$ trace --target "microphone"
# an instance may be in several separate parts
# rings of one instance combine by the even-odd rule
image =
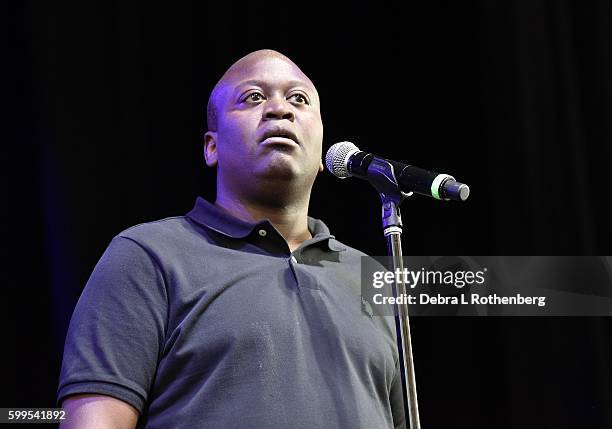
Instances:
[[[400,190],[407,193],[414,192],[441,200],[449,200],[464,201],[468,198],[470,191],[468,185],[455,181],[454,177],[447,174],[440,174],[395,161],[388,160],[360,150],[352,143],[347,141],[337,143],[331,146],[326,155],[326,167],[332,174],[341,179],[353,176],[372,182],[376,172],[385,169],[399,186]]]

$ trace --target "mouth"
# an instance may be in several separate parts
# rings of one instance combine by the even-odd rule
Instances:
[[[288,130],[279,128],[273,128],[265,131],[260,139],[259,144],[277,144],[298,145],[300,144],[296,134]]]

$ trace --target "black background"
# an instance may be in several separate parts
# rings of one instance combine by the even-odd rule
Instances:
[[[22,1],[3,5],[5,95],[4,242],[10,256],[5,261],[2,407],[53,407],[65,332],[73,307],[92,269],[113,235],[134,224],[187,212],[198,195],[214,198],[214,175],[202,163],[203,112],[209,91],[228,65],[252,50],[271,47],[288,55],[313,79],[321,95],[325,129],[324,150],[341,139],[354,141],[360,148],[436,171],[447,172],[471,186],[472,195],[466,203],[444,203],[417,196],[403,203],[405,255],[582,255],[611,254],[610,161],[612,150],[612,6],[609,1],[427,1],[400,7],[382,2],[367,5],[332,3],[320,8],[309,4],[258,3],[213,8],[201,2],[145,3],[110,1],[67,3]],[[608,428],[612,426],[611,321],[607,318],[413,318],[413,342],[423,428]],[[338,239],[372,254],[385,254],[378,196],[366,183],[356,180],[341,181],[324,172],[314,186],[310,214],[324,219]]]

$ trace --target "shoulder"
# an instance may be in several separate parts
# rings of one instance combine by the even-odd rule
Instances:
[[[340,259],[349,259],[353,260],[368,256],[367,254],[337,239],[331,232],[329,228],[323,220],[309,216],[308,217],[308,225],[313,236],[318,236],[319,234],[323,234],[329,238],[328,243],[330,250],[339,252],[344,256]]]
[[[171,246],[175,244],[183,243],[190,238],[199,234],[194,225],[190,222],[186,216],[175,216],[135,225],[120,232],[115,238],[119,237],[131,240],[144,247],[155,246]]]
[[[331,248],[336,248],[348,257],[353,258],[358,258],[370,256],[364,252],[349,245],[339,240],[337,240],[333,235],[329,243]]]
[[[118,236],[129,238],[146,238],[152,234],[157,235],[162,235],[175,232],[178,230],[182,229],[187,221],[185,216],[174,216],[162,219],[146,222],[134,225],[120,232]]]
[[[192,253],[198,250],[202,252],[202,245],[206,246],[209,241],[203,238],[206,234],[199,225],[194,224],[187,216],[176,216],[134,225],[118,233],[111,241],[108,251],[115,253],[128,254],[134,257],[147,256],[163,266],[165,262],[171,262],[179,260],[186,254]]]
[[[379,267],[384,270],[384,266],[380,262],[381,257],[370,255],[362,251],[336,239],[333,235],[330,239],[330,248],[337,250],[340,250],[341,257],[340,260],[343,261],[362,264],[366,260],[369,267],[371,265]]]

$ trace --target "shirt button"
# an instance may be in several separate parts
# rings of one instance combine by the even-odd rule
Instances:
[[[291,261],[294,263],[298,263],[297,258],[296,260],[295,256],[292,255],[291,257]]]
[[[265,237],[267,235],[267,231],[264,229],[260,229],[258,232],[261,237]]]

